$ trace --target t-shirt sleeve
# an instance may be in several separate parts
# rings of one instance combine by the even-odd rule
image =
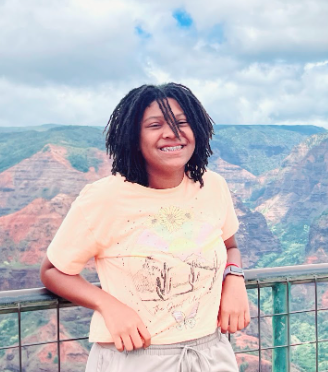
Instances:
[[[88,225],[83,211],[80,204],[80,200],[82,199],[86,188],[80,193],[80,196],[73,202],[69,211],[58,230],[47,250],[47,256],[51,263],[59,270],[70,275],[75,275],[80,273],[90,258],[96,256],[98,252],[98,245]]]
[[[227,183],[222,177],[223,183],[223,191],[225,195],[226,205],[226,216],[222,229],[223,233],[222,234],[222,239],[225,241],[236,233],[239,227],[239,223],[234,207],[230,191]]]

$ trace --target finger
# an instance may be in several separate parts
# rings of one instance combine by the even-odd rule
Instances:
[[[138,329],[139,333],[143,340],[143,344],[144,348],[146,348],[150,346],[151,342],[151,336],[147,328],[142,321],[138,325]]]
[[[113,339],[116,349],[121,352],[125,349],[124,348],[121,338],[118,336],[114,337],[113,338]]]
[[[136,327],[135,329],[132,333],[131,331],[130,339],[131,338],[134,349],[138,349],[143,347],[144,343],[142,338],[141,337]]]
[[[238,322],[238,318],[236,314],[230,314],[229,325],[229,333],[235,333],[237,330]]]
[[[246,328],[249,324],[251,319],[250,320],[250,315],[249,308],[245,313],[245,326]]]
[[[243,313],[244,314],[240,314],[240,316],[238,318],[238,326],[237,330],[241,330],[245,328],[246,327],[245,320],[245,314]]]
[[[121,338],[123,342],[125,350],[130,351],[134,350],[133,349],[133,345],[131,339],[129,335],[121,335]]]
[[[227,333],[229,324],[229,318],[228,314],[223,314],[225,313],[221,314],[220,318],[221,332],[223,333]]]

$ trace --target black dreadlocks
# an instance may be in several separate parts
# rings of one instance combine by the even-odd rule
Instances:
[[[141,121],[145,110],[152,102],[156,101],[160,108],[166,121],[176,136],[179,138],[180,134],[178,123],[168,103],[168,98],[176,99],[186,116],[188,122],[195,136],[195,150],[190,160],[185,166],[185,171],[189,178],[200,182],[202,187],[204,183],[202,177],[208,163],[208,158],[212,153],[209,141],[214,133],[213,128],[213,121],[207,113],[200,102],[194,95],[189,88],[183,85],[174,83],[170,83],[162,85],[143,85],[130,91],[119,103],[113,112],[103,132],[107,130],[106,137],[106,146],[107,152],[113,159],[112,174],[120,173],[127,181],[143,185],[148,187],[148,176],[146,171],[145,162],[139,148],[139,141],[141,126]]]

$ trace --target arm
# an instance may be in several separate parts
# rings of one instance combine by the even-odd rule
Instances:
[[[222,290],[220,308],[218,316],[218,324],[221,328],[222,333],[227,333],[225,332],[233,333],[246,327],[250,321],[250,317],[248,299],[244,279],[245,278],[233,275],[227,275],[222,285]],[[227,263],[234,263],[240,267],[241,267],[241,256],[234,235],[224,242],[227,249]]]
[[[46,256],[41,267],[40,277],[44,285],[51,291],[62,297],[63,297],[74,303],[100,312],[104,319],[107,327],[113,338],[116,348],[122,352],[124,348],[129,351],[137,348],[148,347],[151,341],[151,337],[146,327],[138,315],[134,310],[117,300],[117,299],[101,289],[91,284],[79,275],[69,275],[65,274],[54,267]]]

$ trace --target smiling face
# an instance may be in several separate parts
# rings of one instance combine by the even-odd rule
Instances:
[[[178,179],[182,179],[186,165],[190,159],[195,149],[195,140],[193,132],[187,122],[186,117],[182,109],[176,100],[168,98],[168,103],[178,123],[180,131],[180,137],[178,139],[166,121],[160,108],[156,101],[152,102],[145,110],[141,123],[140,138],[140,149],[145,161],[147,171],[149,178],[149,185],[152,177],[169,177]]]

